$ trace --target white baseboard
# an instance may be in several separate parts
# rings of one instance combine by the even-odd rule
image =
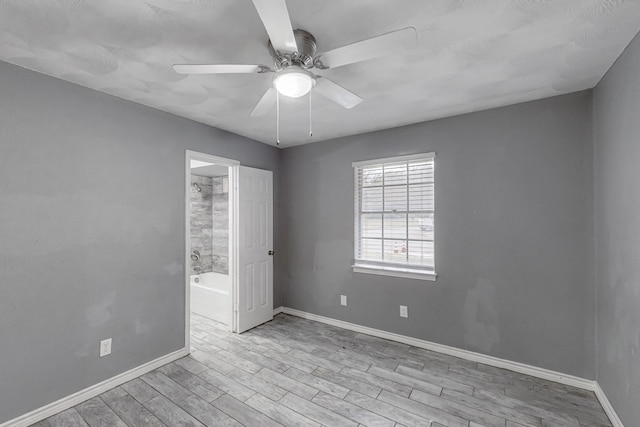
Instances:
[[[149,362],[82,390],[16,418],[5,422],[0,427],[26,427],[72,407],[142,375],[155,369],[189,354],[188,349],[184,348]]]
[[[470,351],[431,342],[419,339],[338,320],[288,308],[284,306],[282,312],[292,315],[362,333],[411,345],[417,347],[492,366],[507,369],[516,372],[576,387],[593,391],[594,389],[593,381],[521,363],[507,360]]]
[[[614,427],[624,427],[600,385],[595,381],[565,374],[521,363],[482,354],[385,331],[326,317],[281,306],[274,309],[274,316],[283,313],[386,339],[480,363],[587,390],[593,391]],[[66,397],[14,419],[1,424],[0,427],[25,427],[63,411],[155,369],[189,354],[189,350],[185,348],[159,358]]]
[[[605,412],[609,418],[613,426],[614,427],[624,427],[622,422],[618,416],[606,395],[600,386],[599,383],[595,382],[595,387],[594,392]]]
[[[387,339],[444,354],[512,371],[594,392],[599,401],[614,427],[624,427],[604,392],[596,381],[565,374],[558,372],[525,364],[452,347],[402,335],[347,322],[310,313],[286,307],[278,307],[278,313],[283,313],[331,325],[377,337]]]

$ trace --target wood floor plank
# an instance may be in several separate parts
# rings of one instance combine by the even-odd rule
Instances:
[[[474,389],[472,386],[466,385],[446,377],[433,374],[429,372],[414,369],[401,365],[396,369],[396,373],[429,384],[471,395]],[[422,390],[428,392],[430,391],[419,387],[414,387]]]
[[[175,361],[174,363],[188,371],[196,375],[208,369],[209,368],[189,356],[187,356],[182,358]]]
[[[487,427],[505,427],[506,419],[481,411],[465,406],[459,403],[437,397],[416,389],[411,394],[410,399],[414,400],[428,406],[439,409],[462,418],[475,421]]]
[[[421,356],[440,360],[452,365],[465,366],[475,368],[479,365],[477,364],[479,363],[471,361],[452,356],[421,348],[417,347],[411,347],[408,351],[408,353],[416,354]]]
[[[267,347],[267,351],[261,354],[267,355],[265,354],[271,351],[284,354],[289,352],[292,348],[283,344],[277,340],[270,339],[263,336],[251,330],[244,334],[249,334],[250,340],[253,342],[257,342],[266,347]]]
[[[139,403],[144,403],[161,394],[139,378],[136,378],[126,383],[121,386],[127,393],[136,399]]]
[[[285,426],[294,427],[320,427],[320,424],[290,409],[289,408],[258,394],[256,394],[245,402],[249,406],[262,413],[268,416],[277,422]]]
[[[344,366],[363,371],[367,371],[371,365],[370,363],[361,360],[355,359],[344,353],[336,352],[329,351],[324,348],[318,348],[312,352],[313,355],[334,361]]]
[[[280,387],[284,389],[308,400],[310,400],[320,391],[312,387],[278,373],[265,368],[258,373],[257,376],[272,384]]]
[[[168,377],[189,391],[205,400],[206,402],[210,402],[216,399],[222,395],[223,391],[209,383],[200,377],[189,372],[178,365],[173,365],[177,368],[167,375]]]
[[[577,396],[569,391],[561,390],[552,390],[534,385],[526,387],[521,384],[516,384],[505,387],[505,394],[510,397],[516,398],[522,400],[539,407],[554,412],[562,412],[574,416],[580,420],[581,424],[590,423],[606,425],[610,423],[600,404],[594,394],[586,396],[581,395]],[[490,388],[485,390],[493,391]]]
[[[272,350],[270,349],[261,354],[250,351],[243,351],[240,355],[242,358],[256,364],[262,368],[264,367],[268,368],[277,372],[283,372],[290,367],[278,358],[274,358],[270,356]]]
[[[211,369],[215,370],[223,374],[230,372],[236,369],[236,367],[214,356],[215,353],[211,354],[207,354],[201,351],[191,354],[192,358]]]
[[[426,366],[422,370],[437,376],[444,377],[461,384],[474,388],[482,388],[490,390],[500,394],[505,394],[505,385],[488,381],[477,379],[476,377],[467,375],[450,370],[443,372],[433,371]]]
[[[99,397],[95,397],[80,404],[75,407],[78,412],[90,427],[127,427],[126,423]]]
[[[372,374],[368,372],[364,372],[349,368],[343,368],[341,372],[342,374],[373,386],[388,390],[396,394],[408,397],[412,391],[412,387],[389,380]]]
[[[417,369],[422,369],[425,364],[417,359],[419,358],[414,358],[412,354],[408,353],[405,355],[399,355],[392,352],[387,352],[375,349],[373,350],[367,351],[367,355],[378,362],[373,365],[379,366],[382,362],[391,365],[396,365],[392,368],[386,368],[394,371],[400,363],[411,366]]]
[[[121,387],[116,387],[114,388],[101,394],[100,396],[103,401],[108,404],[110,402],[118,399],[129,394]]]
[[[71,408],[46,419],[47,421],[52,427],[87,427],[88,425],[77,411],[75,408]]]
[[[275,401],[280,400],[287,392],[287,391],[276,385],[270,383],[257,376],[240,370],[236,370],[228,374],[228,376],[252,390]]]
[[[201,372],[200,377],[209,383],[237,399],[241,401],[245,401],[255,393],[254,391],[229,377],[213,370]]]
[[[370,353],[363,354],[343,349],[341,349],[336,352],[339,356],[363,363],[372,366],[377,366],[385,369],[394,370],[398,367],[398,362],[392,358],[388,357],[381,357],[377,355]],[[363,366],[359,366],[353,367],[351,368],[362,370]]]
[[[193,393],[183,387],[159,371],[157,370],[143,375],[141,379],[163,395],[174,401],[179,401],[185,399]]]
[[[354,338],[360,341],[368,342],[371,347],[376,348],[383,350],[388,347],[392,347],[402,352],[406,353],[412,346],[402,343],[396,342],[382,338],[374,336],[361,333],[357,333]]]
[[[173,402],[163,395],[159,395],[143,404],[148,410],[164,423],[168,426],[185,427],[201,427],[205,426]]]
[[[573,416],[569,416],[562,412],[558,411],[551,411],[536,405],[532,404],[527,401],[518,399],[512,397],[499,395],[491,392],[487,390],[477,389],[473,395],[480,399],[489,401],[495,405],[505,405],[517,407],[523,412],[541,418],[542,424],[557,425],[565,427],[581,427],[577,418]]]
[[[323,425],[335,427],[357,427],[358,423],[308,400],[302,398],[289,392],[280,402],[281,404]]]
[[[165,427],[165,425],[146,408],[130,395],[127,394],[119,399],[110,402],[109,405],[114,412],[129,426]]]
[[[475,368],[471,368],[467,366],[462,366],[451,364],[449,367],[449,373],[459,376],[463,376],[469,378],[471,378],[484,384],[492,384],[496,386],[503,387],[514,384],[518,381],[513,377],[499,376],[489,373],[480,371]]]
[[[406,426],[419,427],[431,427],[431,421],[415,414],[379,400],[371,398],[363,394],[351,391],[344,400],[382,416],[398,422]]]
[[[385,402],[430,420],[452,427],[468,427],[469,420],[465,419],[442,410],[425,405],[419,402],[396,395],[384,390],[383,390],[378,398],[378,400]]]
[[[341,399],[351,390],[340,385],[317,376],[292,368],[291,368],[283,373],[283,375],[308,385],[316,389]]]
[[[204,400],[195,396],[191,396],[178,403],[179,406],[188,413],[202,423],[208,427],[238,427],[243,426],[239,422],[212,405]]]
[[[244,349],[247,351],[254,353],[262,354],[269,350],[269,347],[258,343],[250,339],[250,336],[245,337],[241,337],[236,334],[230,334],[223,339],[228,342]]]
[[[282,353],[275,350],[268,350],[264,355],[279,361],[286,365],[286,369],[282,371],[271,369],[277,372],[283,372],[290,367],[294,367],[295,368],[309,373],[314,371],[317,367],[317,365],[312,364],[294,357],[286,353]]]
[[[339,372],[344,366],[336,362],[331,361],[300,350],[293,349],[287,354],[289,355],[303,361],[314,365],[323,367],[334,371]]]
[[[320,393],[311,401],[347,418],[370,427],[394,427],[395,422],[387,418],[381,416],[361,407],[324,393]]]
[[[302,339],[295,339],[284,331],[283,331],[274,324],[272,328],[271,326],[268,331],[265,331],[267,337],[276,340],[280,342],[284,345],[292,349],[297,349],[306,352],[312,352],[317,346],[315,345],[307,344],[303,341],[305,337],[296,337]]]
[[[241,423],[246,426],[275,427],[281,426],[281,425],[262,413],[232,397],[228,395],[224,395],[212,402],[212,404],[216,407]]]
[[[261,370],[264,367],[247,359],[244,356],[244,352],[241,352],[242,356],[230,352],[226,350],[222,350],[216,354],[217,358],[218,358],[237,368],[244,370],[249,373],[254,374]]]
[[[541,421],[539,417],[530,415],[525,411],[524,413],[521,408],[510,405],[494,404],[489,401],[479,399],[476,397],[455,391],[443,389],[442,398],[450,400],[480,411],[487,412],[500,417],[504,418],[509,421],[517,422],[529,427],[541,427]]]
[[[435,395],[440,395],[442,388],[441,381],[437,378],[430,375],[425,375],[420,371],[412,370],[411,372],[401,371],[391,371],[373,366],[366,372],[373,375],[396,383],[405,385],[412,388],[416,388]],[[464,390],[469,394],[473,394],[473,388],[462,385],[461,384],[460,387],[456,387]]]
[[[379,387],[368,384],[334,371],[324,368],[317,368],[312,374],[326,380],[342,386],[350,390],[354,390],[373,398],[377,397],[382,389]]]

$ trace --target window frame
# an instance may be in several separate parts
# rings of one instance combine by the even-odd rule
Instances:
[[[354,169],[354,257],[352,266],[353,272],[431,281],[435,281],[437,277],[435,269],[435,222],[434,226],[434,256],[433,269],[413,264],[383,261],[377,261],[358,259],[360,246],[363,239],[360,235],[361,215],[361,200],[363,187],[359,178],[359,170],[363,167],[373,165],[382,165],[423,160],[429,160],[433,161],[434,176],[435,174],[435,152],[429,152],[410,155],[389,157],[356,162],[351,163]],[[410,215],[409,205],[410,199],[408,196],[406,214]],[[432,186],[435,195],[435,176]],[[435,221],[435,204],[432,212]],[[384,242],[384,233],[380,239]],[[385,188],[384,184],[379,188]],[[385,212],[383,207],[383,217]]]

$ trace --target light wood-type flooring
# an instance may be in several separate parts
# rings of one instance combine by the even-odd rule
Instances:
[[[593,393],[501,369],[287,315],[281,314],[268,323],[240,335],[228,333],[222,325],[198,315],[192,315],[192,354],[140,377],[36,424],[40,427],[77,426],[279,426],[362,426],[550,427],[602,427],[611,425]]]

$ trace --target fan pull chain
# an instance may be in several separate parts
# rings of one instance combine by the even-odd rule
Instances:
[[[312,123],[311,110],[312,112],[311,103],[311,97],[312,91],[310,91],[309,94],[309,137],[311,137],[313,136],[312,127]]]
[[[280,146],[280,106],[279,97],[279,93],[276,89],[276,111],[277,115],[276,120],[276,144]]]

